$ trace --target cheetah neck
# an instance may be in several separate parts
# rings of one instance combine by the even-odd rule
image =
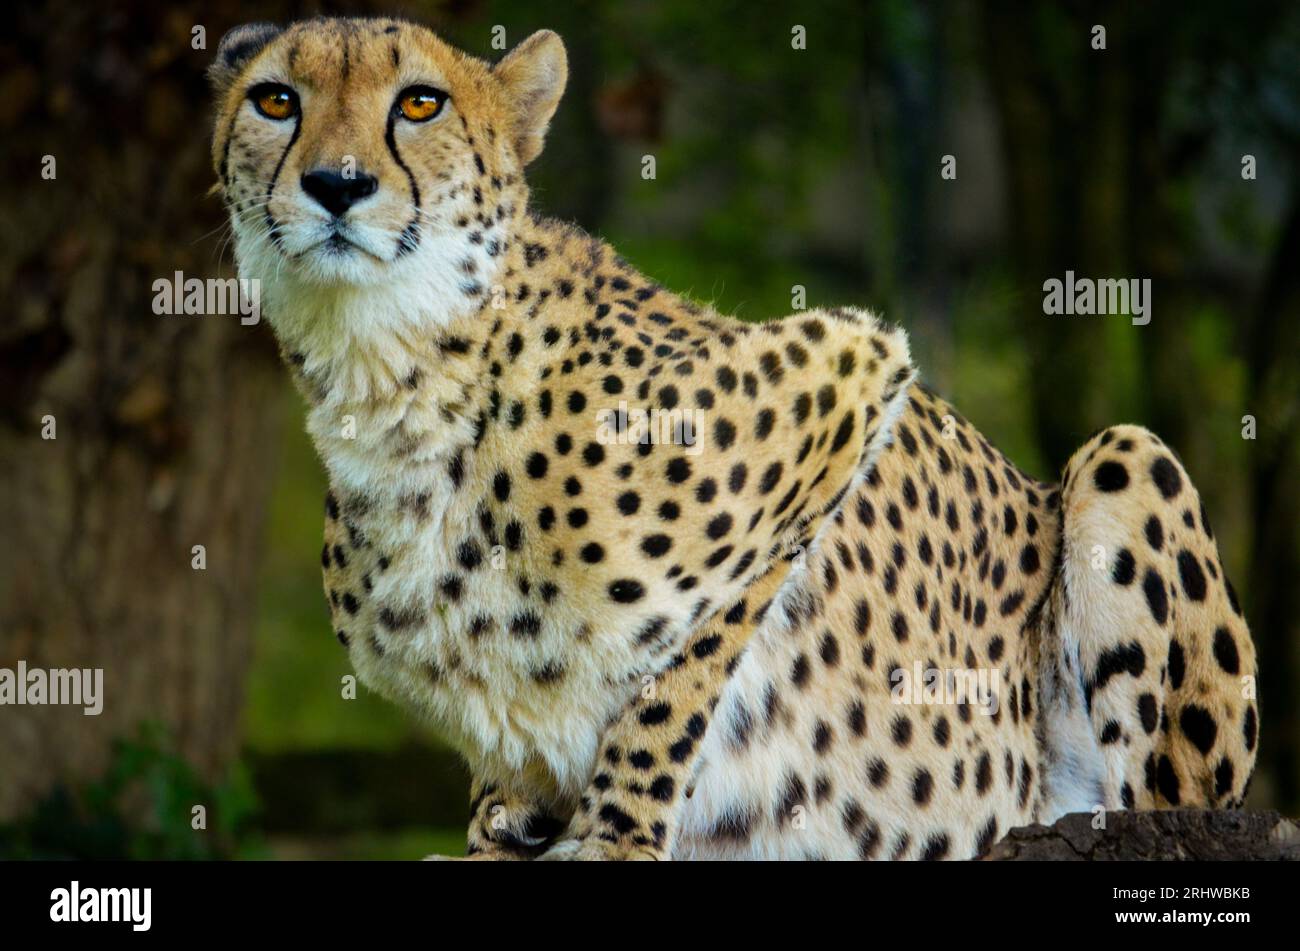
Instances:
[[[457,453],[474,452],[486,417],[502,411],[503,390],[515,401],[528,402],[539,382],[531,363],[509,361],[510,340],[542,333],[534,318],[552,296],[594,271],[609,250],[577,229],[519,211],[501,224],[504,234],[475,260],[472,282],[463,274],[453,288],[419,280],[379,287],[319,287],[281,280],[272,293],[264,292],[265,307],[281,344],[281,351],[309,405],[307,427],[335,485],[339,490],[373,497],[378,493],[404,498],[420,492],[430,465],[448,463]],[[480,238],[467,244],[481,249],[488,243]]]

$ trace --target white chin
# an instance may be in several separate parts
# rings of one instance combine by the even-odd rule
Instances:
[[[292,266],[302,278],[312,282],[326,284],[366,284],[381,281],[386,264],[373,256],[352,245],[334,246],[328,244],[315,247],[292,259]]]

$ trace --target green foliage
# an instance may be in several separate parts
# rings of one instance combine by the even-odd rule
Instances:
[[[188,761],[176,754],[161,727],[143,726],[135,738],[116,742],[109,767],[101,778],[78,786],[57,786],[26,817],[0,828],[0,859],[76,860],[203,860],[258,857],[264,850],[248,831],[257,800],[245,771],[238,765],[222,783],[209,784],[200,779]],[[192,829],[192,810],[197,804],[206,808],[206,829]]]

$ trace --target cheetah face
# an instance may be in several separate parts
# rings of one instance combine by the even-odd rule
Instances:
[[[495,66],[457,51],[420,26],[385,20],[317,19],[283,29],[263,23],[236,28],[224,38],[210,72],[218,104],[213,151],[219,186],[230,215],[241,269],[262,277],[287,273],[315,285],[371,285],[393,281],[403,273],[420,274],[435,292],[454,294],[478,283],[506,239],[502,225],[522,199],[522,167],[540,152],[545,129],[562,92],[567,70],[563,45],[553,33],[537,33]]]

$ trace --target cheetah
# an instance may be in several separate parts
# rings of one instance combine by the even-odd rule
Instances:
[[[917,375],[904,331],[856,308],[816,309],[760,324],[744,323],[677,295],[639,273],[602,241],[531,212],[524,168],[539,154],[568,77],[565,46],[553,32],[536,32],[493,65],[452,48],[422,26],[388,19],[313,19],[286,27],[252,23],[225,36],[210,71],[216,102],[212,157],[242,276],[260,282],[262,306],[307,409],[306,425],[330,478],[321,562],[333,631],[365,684],[419,714],[464,757],[470,771],[470,859],[959,859],[980,856],[1009,828],[1075,811],[1239,805],[1254,767],[1258,729],[1254,647],[1195,488],[1173,451],[1141,426],[1112,426],[1086,441],[1055,486],[1026,476]],[[623,426],[640,412],[671,420],[656,439]]]

